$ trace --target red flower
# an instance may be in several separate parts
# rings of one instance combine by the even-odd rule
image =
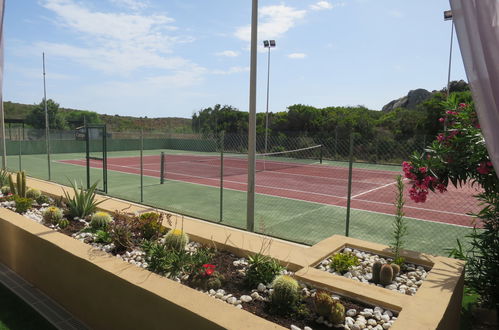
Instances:
[[[490,170],[485,162],[481,162],[477,168],[476,167],[477,172],[483,175],[489,174]]]
[[[211,264],[205,264],[202,266],[205,270],[204,271],[205,275],[210,276],[214,273],[216,266]]]
[[[446,120],[445,119],[441,117],[441,118],[438,119],[439,122],[442,123]]]

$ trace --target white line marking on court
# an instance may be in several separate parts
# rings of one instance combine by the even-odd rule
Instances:
[[[327,197],[333,197],[342,199],[346,199],[348,197],[326,194],[283,188],[259,185],[257,183],[256,187],[261,187],[294,192],[317,195]],[[404,207],[421,211],[426,211],[431,212],[470,217],[469,215],[465,214],[447,211],[405,205]],[[331,204],[311,201],[295,198],[274,195],[263,193],[258,193],[258,194],[305,202],[309,202],[324,205],[333,205]],[[169,172],[180,176],[197,178],[215,181],[219,182],[219,178],[210,178],[179,173]],[[360,201],[368,203],[392,206],[394,204],[383,202],[373,201],[360,199],[356,199],[356,201]],[[168,179],[174,181],[192,183],[210,187],[217,187],[212,185],[199,183],[195,183],[182,180]],[[237,181],[225,180],[223,181],[242,185],[246,185],[246,183]],[[368,210],[356,209],[375,213],[392,215],[392,214]],[[129,168],[137,170],[137,168],[123,165],[112,165],[119,167]],[[118,170],[118,172],[137,175],[139,174],[134,173],[124,172]],[[67,163],[63,163],[78,166],[86,166],[84,165]],[[239,191],[241,190],[223,187],[225,189]],[[436,222],[434,221],[415,218],[414,219],[433,222]],[[146,171],[161,172],[157,170],[143,170]],[[145,175],[145,176],[159,178],[155,176]]]
[[[352,196],[351,198],[353,199],[355,198],[363,195],[377,190],[382,189],[391,185],[395,184],[395,182],[391,182],[393,183],[390,183],[374,188],[363,192]]]

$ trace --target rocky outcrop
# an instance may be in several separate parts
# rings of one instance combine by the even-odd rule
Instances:
[[[388,112],[394,109],[399,108],[413,109],[419,104],[425,101],[431,97],[432,93],[424,89],[415,89],[417,90],[412,90],[405,96],[396,100],[391,101],[382,108],[382,111]]]

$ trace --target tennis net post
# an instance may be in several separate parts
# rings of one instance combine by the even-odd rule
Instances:
[[[161,152],[160,163],[160,184],[164,184],[165,160],[165,156],[164,152]]]

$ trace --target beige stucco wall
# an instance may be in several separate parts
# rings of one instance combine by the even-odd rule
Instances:
[[[240,329],[272,329],[281,327],[175,282],[159,276],[98,251],[92,250],[90,246],[59,233],[5,209],[0,209],[0,260],[26,279],[48,294],[93,328],[146,329],[163,329],[174,322],[176,329],[211,329],[217,328]],[[361,301],[382,306],[400,312],[399,318],[391,329],[458,329],[463,283],[463,261],[423,254],[411,251],[404,251],[404,257],[409,261],[432,268],[416,295],[411,297],[374,286],[361,283],[315,269],[314,266],[324,258],[345,246],[349,246],[385,255],[391,254],[387,246],[340,236],[332,236],[310,247],[274,239],[266,252],[294,271],[299,279]],[[212,244],[241,256],[260,251],[265,237],[191,218],[183,218],[183,227],[193,240]],[[99,208],[112,212],[129,207],[131,211],[142,211],[150,208],[115,199],[107,199]],[[55,196],[62,194],[63,186],[29,178],[28,185]]]

